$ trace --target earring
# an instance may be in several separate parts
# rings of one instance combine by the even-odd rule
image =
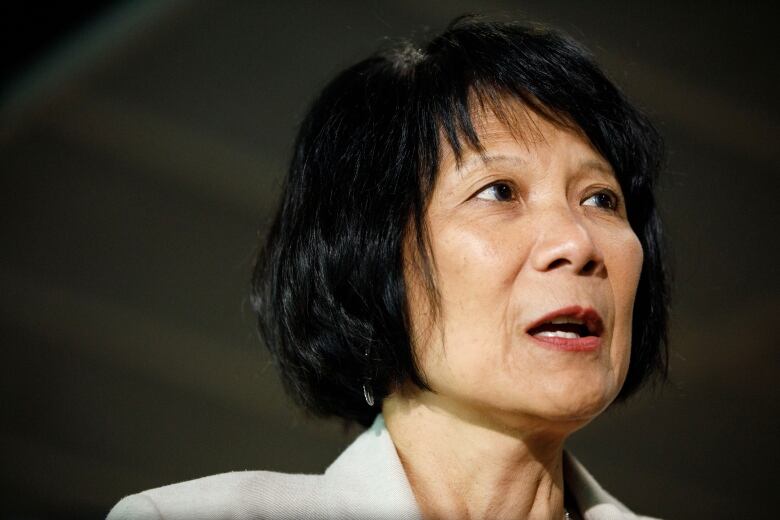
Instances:
[[[367,376],[366,381],[362,386],[364,398],[369,407],[373,407],[375,402],[372,390],[370,387],[371,378]],[[368,363],[369,355],[369,348],[367,345],[363,354],[365,359]]]
[[[374,397],[372,391],[368,385],[364,384],[362,386],[364,398],[369,407],[373,407],[374,405]]]

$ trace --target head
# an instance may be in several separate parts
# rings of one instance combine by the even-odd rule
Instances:
[[[630,104],[579,45],[555,32],[514,24],[485,22],[468,18],[455,21],[445,32],[420,49],[406,42],[382,51],[339,74],[316,99],[300,129],[279,209],[258,260],[253,281],[253,299],[263,338],[275,358],[289,393],[310,412],[370,423],[384,397],[407,387],[459,400],[470,395],[476,408],[591,417],[617,398],[622,400],[655,376],[664,376],[667,292],[653,189],[662,160],[661,139],[647,119]],[[598,350],[575,353],[541,347],[526,329],[544,314],[570,304],[597,311],[603,326]],[[592,382],[581,402],[568,400],[566,389]],[[369,385],[377,404],[371,408],[364,400],[362,385]]]

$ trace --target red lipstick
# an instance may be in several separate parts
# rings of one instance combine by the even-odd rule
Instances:
[[[604,329],[603,322],[597,311],[590,307],[583,308],[577,305],[573,305],[548,313],[534,322],[526,329],[526,333],[541,346],[555,350],[574,351],[595,351],[600,347],[602,334]]]

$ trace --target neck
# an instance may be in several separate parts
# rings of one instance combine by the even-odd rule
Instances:
[[[432,394],[425,393],[414,397],[394,393],[383,402],[384,418],[424,518],[428,520],[457,518],[462,519],[484,518],[517,519],[540,518],[549,519],[564,518],[564,494],[562,461],[564,434],[550,433],[539,427],[524,429],[517,426],[498,426],[482,421],[464,420],[464,415],[434,404]]]

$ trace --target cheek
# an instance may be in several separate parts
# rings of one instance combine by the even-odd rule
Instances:
[[[427,277],[424,273],[424,263],[415,241],[410,238],[405,241],[403,250],[404,270],[404,287],[407,311],[409,319],[409,332],[412,345],[418,354],[422,353],[421,346],[425,346],[429,342],[434,326],[435,316],[434,303],[429,292]]]
[[[435,243],[437,281],[440,291],[443,315],[442,324],[449,341],[472,346],[480,344],[499,345],[507,341],[508,328],[512,321],[507,314],[518,272],[523,262],[523,256],[517,245],[523,240],[509,241],[499,227],[489,228],[476,226],[466,227],[444,228]]]
[[[643,250],[638,238],[630,229],[616,243],[611,255],[612,259],[611,266],[607,266],[613,292],[615,309],[615,321],[612,342],[612,353],[613,363],[620,367],[620,371],[624,377],[627,372],[630,359],[632,332],[633,308],[643,262]]]
[[[644,253],[640,242],[637,236],[632,231],[625,244],[624,249],[623,261],[625,264],[623,268],[624,274],[622,282],[622,286],[625,292],[624,297],[626,304],[628,313],[631,314],[633,310],[633,305],[637,290],[642,268]]]
[[[441,305],[436,324],[424,341],[419,343],[423,348],[419,351],[424,361],[429,364],[431,383],[440,387],[444,381],[434,381],[438,373],[463,381],[483,378],[482,370],[498,366],[504,349],[496,347],[506,344],[508,335],[506,314],[518,268],[522,261],[516,243],[510,242],[497,226],[489,228],[476,222],[464,222],[454,225],[435,220],[431,227],[437,230],[431,237],[431,245],[435,264],[436,280]]]
[[[643,251],[640,241],[632,229],[627,227],[619,232],[611,232],[602,243],[606,267],[614,300],[616,317],[630,320],[643,262]]]
[[[499,246],[499,237],[486,231],[463,225],[453,226],[435,220],[429,224],[431,230],[430,239],[432,268],[440,305],[438,312],[434,312],[433,303],[429,297],[420,257],[410,239],[404,247],[405,269],[405,284],[412,339],[422,360],[441,358],[441,335],[459,338],[463,343],[471,344],[484,337],[487,329],[495,331],[502,300],[500,295],[502,288],[510,285],[501,280],[512,278],[506,273],[508,265],[505,253]]]
[[[475,301],[474,296],[483,296],[489,301],[502,301],[502,291],[510,289],[523,262],[524,254],[520,245],[527,242],[518,229],[509,229],[505,226],[497,225],[488,226],[480,220],[463,222],[459,225],[439,225],[440,232],[432,241],[442,295],[460,305]]]

